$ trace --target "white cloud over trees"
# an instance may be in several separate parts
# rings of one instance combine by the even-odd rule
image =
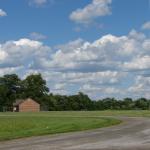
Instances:
[[[109,34],[101,37],[93,42],[85,41],[82,39],[78,39],[74,41],[69,42],[63,45],[56,46],[55,49],[48,46],[39,41],[28,39],[20,39],[16,41],[9,41],[0,44],[0,75],[7,73],[17,73],[23,77],[31,73],[35,73],[39,72],[43,74],[44,78],[48,81],[50,88],[52,92],[61,93],[65,92],[70,94],[73,92],[83,91],[92,96],[102,97],[109,96],[127,96],[131,93],[134,98],[139,92],[141,96],[147,96],[147,90],[150,86],[146,86],[149,81],[150,71],[150,39],[145,35],[134,30],[132,30],[128,35],[118,36],[113,35]]]

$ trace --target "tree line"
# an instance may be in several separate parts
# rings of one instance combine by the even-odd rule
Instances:
[[[77,93],[79,94],[69,96],[65,95],[55,95],[51,93],[50,93],[49,89],[46,84],[46,81],[42,78],[41,74],[30,75],[28,76],[23,80],[22,80],[15,74],[10,74],[0,77],[0,111],[4,111],[4,107],[6,111],[11,111],[13,104],[17,99],[22,99],[29,98],[29,97],[37,101],[41,106],[41,110],[46,111],[57,111],[78,110],[139,110],[149,110],[150,108],[150,100],[149,100],[145,98],[140,98],[136,100],[134,100],[131,98],[126,98],[122,100],[118,100],[114,98],[107,98],[96,101],[93,100],[88,97],[89,96],[81,92]]]

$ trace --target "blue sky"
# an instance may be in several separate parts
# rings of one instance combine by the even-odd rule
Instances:
[[[103,30],[92,26],[85,30],[81,30],[80,32],[74,32],[74,28],[79,26],[70,20],[69,17],[70,13],[78,8],[82,8],[92,1],[90,0],[75,0],[77,1],[69,0],[55,0],[55,2],[51,3],[50,2],[42,6],[36,7],[38,6],[29,6],[28,0],[15,0],[11,1],[7,0],[0,1],[0,6],[7,12],[8,16],[0,19],[1,28],[0,29],[0,39],[1,41],[26,37],[32,32],[40,32],[48,37],[44,42],[50,45],[62,44],[69,41],[69,40],[73,40],[77,38],[81,38],[92,41],[101,36],[109,33],[117,35],[122,35],[127,34],[132,28],[140,30],[141,24],[149,20],[150,13],[149,4],[148,0],[113,0],[111,7],[113,13],[110,15],[105,17],[101,17],[97,18],[97,22],[103,24]]]
[[[8,73],[18,73],[22,78],[31,73],[36,73],[40,72],[45,77],[52,92],[63,94],[73,94],[82,91],[88,94],[95,99],[111,96],[122,98],[129,96],[134,98],[139,97],[150,97],[148,90],[150,90],[150,79],[149,75],[150,65],[150,0],[20,0],[1,0],[0,5],[0,75]]]

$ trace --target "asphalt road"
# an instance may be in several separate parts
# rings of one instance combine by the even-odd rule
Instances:
[[[106,128],[87,131],[63,134],[50,136],[45,136],[28,138],[10,141],[4,142],[0,142],[0,150],[150,150],[150,119],[146,118],[129,118],[125,117],[123,118],[119,118],[125,122],[121,124],[120,125]]]

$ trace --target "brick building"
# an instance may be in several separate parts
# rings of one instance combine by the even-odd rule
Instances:
[[[16,100],[16,101],[13,105],[13,111],[16,112],[39,112],[40,110],[40,104],[37,103],[37,102],[30,98],[22,100]]]

